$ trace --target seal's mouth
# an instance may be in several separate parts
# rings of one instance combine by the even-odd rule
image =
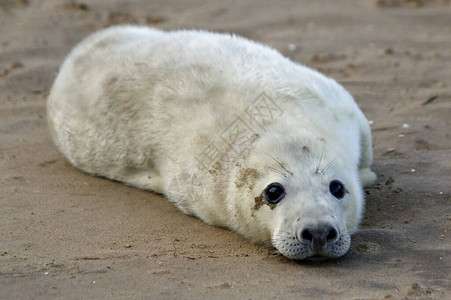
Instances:
[[[322,261],[323,261],[331,259],[331,258],[327,256],[317,255],[313,255],[306,258],[306,260],[317,262]]]
[[[349,249],[351,241],[349,234],[347,234],[346,230],[341,230],[338,236],[338,230],[336,236],[332,241],[327,241],[327,235],[325,235],[325,240],[321,240],[318,242],[318,238],[312,238],[310,243],[308,237],[302,237],[305,239],[300,242],[294,234],[292,236],[289,232],[279,233],[273,240],[273,246],[283,255],[290,259],[299,260],[312,261],[316,262],[329,260],[338,258],[346,254]]]

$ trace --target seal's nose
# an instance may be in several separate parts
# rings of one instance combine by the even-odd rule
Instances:
[[[299,242],[306,244],[311,245],[313,251],[317,252],[323,249],[325,245],[332,244],[339,240],[339,236],[338,232],[335,227],[329,224],[319,224],[316,226],[312,226],[304,227],[300,232]]]

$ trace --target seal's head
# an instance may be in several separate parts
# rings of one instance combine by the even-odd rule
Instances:
[[[242,234],[256,241],[271,241],[281,254],[292,259],[336,258],[342,256],[348,251],[351,241],[350,235],[356,231],[362,214],[363,204],[363,196],[356,165],[349,165],[346,159],[345,153],[341,153],[333,144],[323,139],[314,138],[306,140],[295,138],[291,139],[284,137],[282,141],[259,141],[255,150],[249,156],[245,163],[246,167],[241,166],[237,171],[235,186],[240,196],[235,205],[235,229]]]

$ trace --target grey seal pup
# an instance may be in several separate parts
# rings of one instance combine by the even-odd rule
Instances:
[[[194,30],[164,31],[138,26],[117,26],[94,33],[75,47],[65,60],[50,92],[47,107],[49,125],[57,147],[74,166],[90,174],[120,181],[128,185],[162,194],[185,213],[196,216],[209,224],[228,228],[254,241],[272,244],[283,255],[292,259],[323,257],[340,257],[349,250],[352,235],[358,228],[364,205],[362,187],[373,183],[377,177],[370,169],[373,157],[370,127],[367,120],[349,93],[337,82],[307,67],[289,60],[273,49],[238,36]]]

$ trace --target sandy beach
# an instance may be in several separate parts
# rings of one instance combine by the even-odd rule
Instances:
[[[446,0],[282,1],[186,1],[178,0],[136,1],[0,0],[0,299],[312,299],[451,299],[451,2]],[[185,215],[163,197],[102,178],[92,177],[72,167],[57,150],[52,141],[46,123],[46,98],[62,62],[73,46],[90,33],[115,24],[143,24],[165,30],[192,28],[234,33],[271,46],[293,60],[318,70],[340,82],[354,97],[371,124],[375,156],[374,169],[379,178],[377,184],[365,190],[367,204],[361,230],[353,236],[351,250],[343,258],[322,262],[296,262],[276,254],[273,249],[253,243],[230,231],[210,226],[193,217]]]

